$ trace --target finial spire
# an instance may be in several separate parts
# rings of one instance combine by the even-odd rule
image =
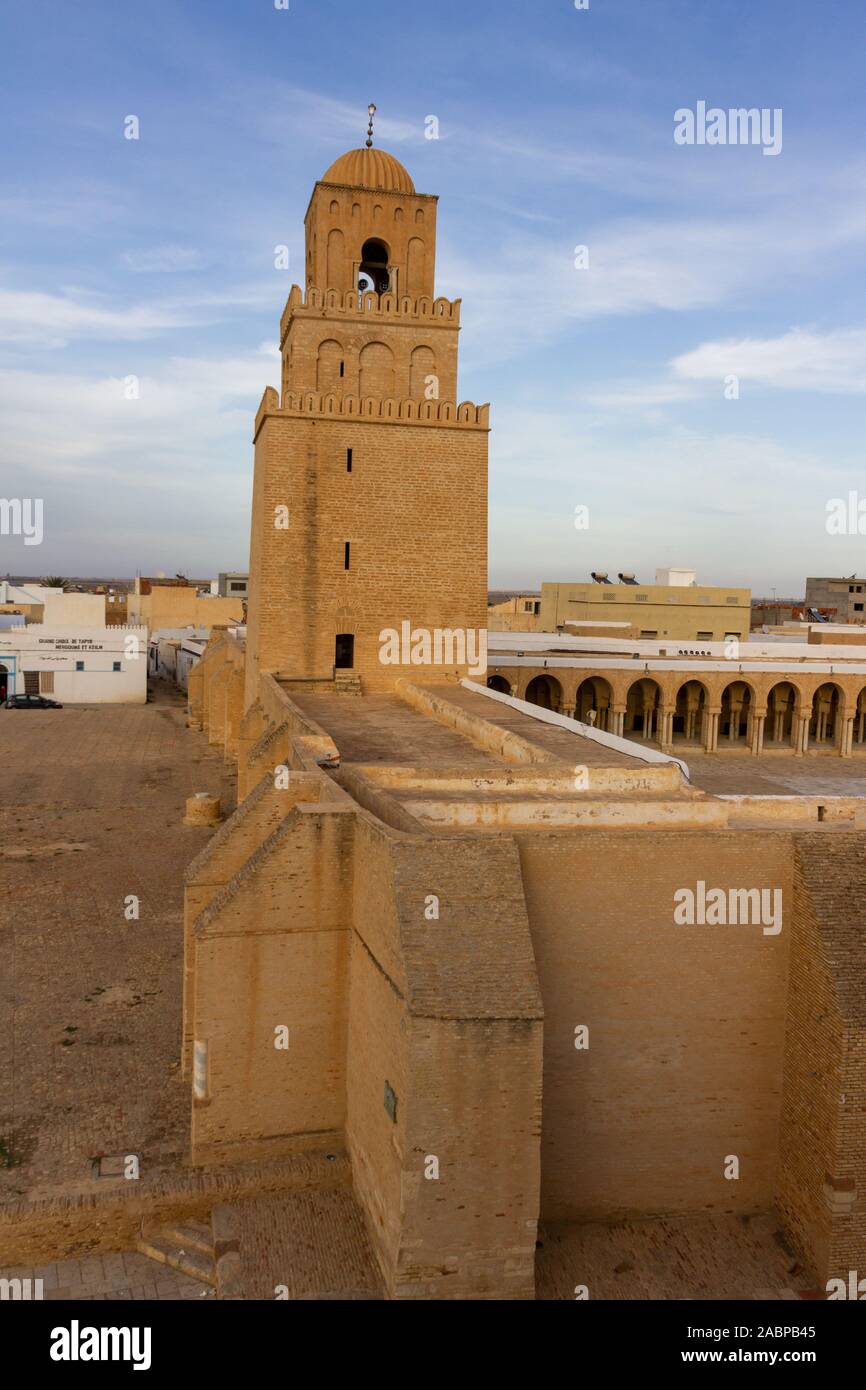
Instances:
[[[375,104],[371,103],[368,107],[369,120],[366,144],[366,148],[371,148],[373,144],[373,119],[377,109]]]

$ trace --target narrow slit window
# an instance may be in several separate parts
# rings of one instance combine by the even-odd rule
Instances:
[[[346,462],[347,472],[352,472],[353,462],[353,452],[352,448],[348,448],[347,453]]]
[[[350,542],[346,540],[344,548],[344,569],[349,571],[350,565]]]
[[[339,377],[343,379],[345,372],[345,365],[344,361],[340,361],[339,368]]]

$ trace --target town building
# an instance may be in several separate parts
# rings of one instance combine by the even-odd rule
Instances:
[[[574,620],[617,621],[632,624],[643,639],[674,638],[683,640],[720,641],[730,637],[745,639],[750,632],[751,595],[748,589],[696,585],[694,571],[665,569],[656,571],[656,583],[640,584],[632,573],[621,572],[615,581],[605,572],[594,572],[586,583],[543,583],[541,593],[540,630],[544,632],[563,630]]]
[[[849,624],[866,622],[866,579],[853,575],[848,577],[809,577],[806,581],[805,606],[825,613],[832,622]]]
[[[115,586],[111,586],[104,590],[105,598],[106,623],[110,625],[126,626],[128,619],[128,590],[119,588]]]
[[[239,572],[221,572],[213,583],[212,588],[219,596],[226,597],[246,599],[248,592],[248,585],[249,577],[247,573]]]
[[[106,622],[106,602],[104,594],[75,591],[33,583],[17,584],[4,580],[0,582],[0,611],[21,611],[29,621],[55,626],[104,626]]]
[[[144,703],[147,697],[146,631],[139,627],[97,626],[63,626],[28,623],[11,628],[0,628],[0,701],[14,694],[41,694],[65,704]]]
[[[126,602],[129,623],[144,625],[150,633],[166,629],[193,627],[204,627],[210,629],[229,622],[243,620],[243,601],[241,597],[223,597],[211,593],[209,584],[205,587],[182,580],[137,577]]]
[[[190,628],[161,630],[150,634],[148,645],[148,673],[152,678],[172,681],[181,690],[187,690],[189,672],[204,655],[210,635],[209,629],[188,627]]]
[[[538,631],[540,626],[540,596],[537,594],[516,596],[488,606],[487,623],[488,631]]]

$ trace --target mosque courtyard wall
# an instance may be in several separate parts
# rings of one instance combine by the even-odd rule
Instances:
[[[536,764],[476,712],[448,708],[450,687],[402,688],[394,702],[434,700],[439,720],[460,720],[466,747],[462,767],[339,767],[339,743],[270,676],[246,719],[259,731],[245,758],[262,776],[190,871],[187,884],[188,1069],[195,1040],[208,1041],[209,1094],[193,1101],[193,1162],[241,1162],[330,1143],[349,1150],[353,1181],[391,1297],[530,1297],[537,1220],[613,1220],[675,1214],[781,1212],[788,1238],[819,1279],[836,1277],[863,1248],[864,1207],[856,1102],[866,1078],[863,1023],[839,1001],[839,932],[853,931],[840,901],[821,897],[821,855],[841,856],[841,877],[856,871],[866,843],[844,798],[824,799],[821,819],[813,798],[718,798],[687,787],[675,765],[598,770],[618,786],[602,793],[635,813],[620,826],[581,821],[569,781],[572,771],[539,745]],[[740,922],[676,921],[677,893],[702,886],[746,907]],[[527,813],[471,831],[462,828],[461,804],[531,806],[535,798],[564,809],[556,825],[539,827]],[[198,710],[227,729],[224,703],[201,694],[232,662],[218,637],[202,663]],[[660,799],[679,808],[679,819],[648,826],[644,807]],[[484,745],[500,748],[499,772],[478,765]],[[288,1051],[274,1048],[274,1028],[289,1029]],[[722,806],[721,822],[705,826],[706,808]],[[817,846],[804,874],[800,846]],[[433,894],[439,917],[424,915]]]

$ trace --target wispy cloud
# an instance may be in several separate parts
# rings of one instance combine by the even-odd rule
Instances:
[[[248,355],[205,358],[170,358],[158,373],[139,377],[132,398],[127,378],[0,369],[0,408],[5,424],[2,455],[6,477],[24,468],[40,486],[50,485],[52,479],[100,479],[129,480],[131,467],[149,461],[149,482],[154,494],[179,487],[190,491],[201,488],[201,470],[215,465],[214,445],[224,461],[234,453],[239,474],[248,467],[250,424],[265,385],[279,382],[279,353],[269,344]],[[182,465],[180,473],[159,470],[158,465],[170,462]]]
[[[125,308],[73,293],[58,295],[43,292],[0,289],[0,342],[48,348],[60,348],[77,338],[95,338],[118,341],[140,338],[154,332],[185,326],[195,321],[181,311],[141,304]]]
[[[705,343],[675,358],[672,364],[675,373],[680,379],[695,381],[721,380],[730,375],[783,390],[812,391],[846,394],[861,394],[866,391],[866,329],[841,330],[822,333],[796,328],[774,338],[744,338]]]
[[[174,273],[194,271],[203,268],[206,262],[200,249],[180,246],[163,246],[124,252],[121,261],[135,273]]]

